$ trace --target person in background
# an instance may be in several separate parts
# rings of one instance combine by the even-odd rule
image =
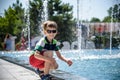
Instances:
[[[30,56],[29,61],[32,66],[36,68],[36,70],[39,75],[41,79],[42,80],[50,80],[50,76],[49,73],[50,69],[56,69],[58,68],[58,64],[56,62],[55,58],[53,56],[53,52],[54,50],[58,58],[65,62],[70,66],[72,65],[72,61],[63,57],[59,51],[59,47],[58,43],[56,39],[54,39],[57,33],[57,26],[56,22],[52,21],[47,21],[42,24],[44,25],[42,25],[45,36],[46,37],[41,38],[36,45],[32,55]]]
[[[10,35],[11,34],[6,34],[4,41],[5,49],[7,51],[11,51],[12,49],[12,41]]]

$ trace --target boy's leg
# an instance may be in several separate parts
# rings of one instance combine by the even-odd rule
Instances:
[[[52,80],[52,76],[49,75],[49,71],[50,69],[54,69],[58,68],[58,66],[56,62],[56,61],[52,64],[48,62],[45,61],[44,66],[44,75],[41,75],[41,79],[50,80]],[[43,55],[47,57],[53,58],[53,51],[45,51]]]
[[[45,76],[47,74],[49,74],[49,72],[51,64],[49,62],[45,62],[44,65],[44,72]],[[43,55],[47,57],[53,57],[53,51],[45,51]]]
[[[53,51],[45,51],[47,52],[43,55],[45,56],[53,58]],[[58,65],[56,61],[55,60],[54,64],[50,64],[50,69],[57,69],[58,67]]]
[[[57,69],[58,67],[58,65],[56,61],[55,62],[52,66],[52,64],[50,65],[50,69]]]
[[[56,61],[55,60],[54,64],[50,64],[49,62],[45,62],[44,67],[44,74],[48,74],[50,69],[57,69],[58,67],[58,65]],[[45,53],[44,51],[44,56],[51,57],[52,59],[53,55],[53,51],[46,51]]]

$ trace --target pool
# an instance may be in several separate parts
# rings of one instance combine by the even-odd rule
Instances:
[[[71,51],[61,51],[62,55],[63,55],[67,58],[69,58],[73,61],[73,65],[70,67],[68,67],[68,65],[62,61],[57,58],[56,59],[59,65],[59,69],[64,71],[69,72],[73,74],[81,76],[87,78],[89,80],[120,80],[120,50],[112,50],[112,54],[110,54],[110,50],[106,50],[100,49],[102,50],[85,50],[79,51],[75,50]],[[28,62],[28,58],[30,54],[28,51],[22,51],[16,52],[18,51],[10,52],[2,52],[1,50],[0,55],[2,57],[6,57],[13,58],[9,60],[12,60],[17,61],[22,64],[23,63],[29,64]],[[53,56],[56,57],[56,55]]]

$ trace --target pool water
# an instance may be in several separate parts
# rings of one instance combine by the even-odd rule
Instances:
[[[83,61],[79,60],[73,60],[73,64],[74,63],[71,67],[69,67],[65,64],[60,61],[59,60],[59,64],[62,64],[60,65],[59,65],[59,69],[66,71],[70,71],[68,72],[75,74],[88,78],[90,80],[120,80],[120,63],[119,65],[120,59],[103,59],[97,60],[93,59],[95,60],[81,60]]]
[[[86,50],[84,51],[79,54],[76,53],[78,52],[68,53],[70,52],[64,53],[65,57],[70,56],[67,58],[72,58],[73,64],[71,67],[68,67],[67,64],[62,62],[63,61],[58,60],[58,62],[60,65],[59,64],[59,69],[70,72],[71,73],[75,74],[88,78],[90,80],[120,80],[120,50],[113,50],[111,55],[110,53],[109,55],[109,50]]]
[[[69,67],[67,64],[57,58],[55,54],[54,56],[56,59],[59,65],[59,69],[64,71],[69,72],[73,74],[81,76],[87,78],[89,80],[120,80],[120,50],[112,50],[112,54],[109,53],[109,50],[84,50],[80,51],[61,51],[62,55],[66,57],[66,58],[70,58],[73,62],[73,65]],[[24,63],[22,62],[26,63],[30,63],[28,62],[28,58],[30,54],[30,53],[23,51],[21,52],[0,52],[0,56],[5,56],[13,58],[19,60],[19,62]]]

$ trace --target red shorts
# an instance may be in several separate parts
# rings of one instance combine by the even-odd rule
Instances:
[[[37,59],[33,56],[35,55],[33,53],[29,58],[29,62],[33,67],[41,69],[45,67],[44,66],[45,61]],[[43,56],[44,51],[40,53],[42,54]]]

